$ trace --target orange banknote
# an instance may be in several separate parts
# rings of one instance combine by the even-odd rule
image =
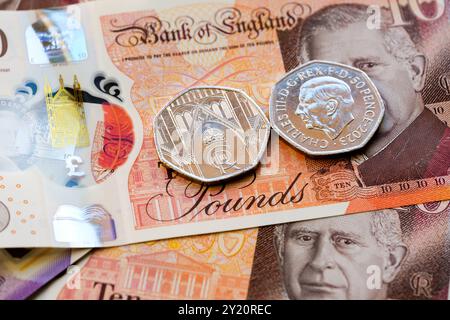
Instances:
[[[360,4],[345,5],[327,13],[327,7],[337,2],[320,1],[297,3],[286,1],[255,2],[238,0],[233,7],[210,3],[170,9],[166,11],[140,12],[102,17],[103,36],[110,58],[118,69],[134,80],[131,96],[144,124],[144,144],[131,172],[128,185],[134,214],[136,229],[146,229],[161,226],[241,217],[245,227],[252,216],[258,224],[263,224],[310,217],[305,211],[295,209],[340,202],[345,203],[343,214],[434,200],[437,192],[447,192],[450,161],[448,128],[441,123],[450,120],[450,114],[445,84],[448,79],[441,57],[448,49],[450,39],[438,37],[431,31],[442,28],[448,30],[448,8],[443,1],[437,1],[429,6],[417,7],[412,4],[401,6],[393,0],[390,8],[383,8],[383,14],[390,12],[393,21],[383,29],[404,30],[403,25],[414,25],[417,50],[406,35],[399,35],[412,55],[422,50],[428,66],[427,73],[422,68],[420,88],[399,88],[397,74],[383,64],[375,48],[369,48],[374,56],[353,58],[359,54],[357,46],[346,50],[354,56],[341,57],[335,42],[324,43],[336,56],[329,55],[326,59],[346,63],[352,59],[360,64],[373,58],[379,64],[367,72],[379,87],[389,109],[385,117],[386,125],[400,130],[389,122],[402,122],[404,133],[388,142],[382,133],[372,143],[384,143],[382,150],[373,155],[355,154],[344,157],[311,159],[273,135],[265,158],[257,170],[239,180],[217,186],[200,185],[185,179],[161,164],[155,151],[152,127],[153,117],[167,101],[184,89],[200,85],[220,85],[242,89],[255,99],[266,111],[272,86],[285,73],[307,59],[301,56],[304,49],[300,40],[302,28],[310,15],[318,28],[319,18],[314,13],[323,11],[324,18],[334,15],[357,15],[353,18],[360,23],[368,8]],[[327,22],[323,29],[347,28]],[[377,31],[370,30],[369,42],[378,39]],[[308,59],[322,59],[322,56],[312,56]],[[343,38],[335,40],[342,47]],[[312,217],[319,213],[310,210]],[[325,208],[320,214],[327,215]],[[391,59],[398,53],[393,51]]]
[[[297,222],[248,230],[165,240],[115,248],[99,249],[81,262],[71,267],[69,272],[48,286],[37,295],[37,299],[88,299],[92,300],[163,299],[323,299],[404,299],[447,300],[449,296],[450,267],[449,202],[444,201],[431,204],[381,210],[366,213]]]
[[[13,142],[4,142],[5,155],[0,158],[0,246],[98,247],[119,245],[167,238],[232,230],[417,204],[450,199],[450,130],[446,124],[450,119],[449,3],[445,0],[311,1],[237,1],[159,4],[130,0],[126,9],[114,1],[101,1],[67,7],[61,16],[54,12],[25,12],[21,29],[9,30],[6,24],[12,16],[0,19],[0,66],[4,95],[12,91],[8,76],[21,83],[32,74],[37,84],[24,84],[27,100],[3,99],[8,113],[5,128]],[[326,60],[347,64],[365,71],[377,87],[387,109],[379,129],[365,149],[345,155],[311,158],[289,145],[272,132],[266,153],[256,169],[238,178],[215,185],[200,184],[183,177],[164,165],[157,154],[152,123],[156,115],[168,101],[187,88],[213,85],[239,89],[247,93],[267,113],[272,86],[288,71],[310,60]],[[57,44],[47,41],[53,35],[42,29],[49,21],[61,28],[61,21],[71,20],[70,28],[59,35]],[[190,129],[187,112],[176,120]],[[30,130],[18,129],[28,121],[34,123]],[[22,33],[28,35],[26,45],[18,43]],[[34,129],[43,142],[33,144]],[[41,56],[29,48],[44,47]],[[19,64],[21,58],[32,66]]]

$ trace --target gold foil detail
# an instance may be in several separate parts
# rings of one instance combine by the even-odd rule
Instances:
[[[89,146],[89,133],[87,127],[85,113],[83,104],[81,88],[76,76],[74,76],[73,95],[64,88],[64,81],[61,75],[59,76],[60,87],[57,93],[53,95],[51,87],[47,81],[45,85],[46,104],[51,138],[52,147],[57,148],[64,148],[68,146],[85,147]]]

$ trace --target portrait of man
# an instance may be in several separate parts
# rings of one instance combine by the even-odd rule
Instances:
[[[282,281],[289,299],[386,299],[389,285],[395,278],[398,273],[407,254],[408,250],[402,239],[399,216],[395,210],[383,210],[358,215],[304,221],[281,225],[275,227],[275,244]],[[370,279],[371,273],[380,279],[375,279],[372,286]]]
[[[299,63],[305,63],[312,60],[326,60],[340,63],[355,67],[365,72],[378,88],[384,102],[386,111],[382,122],[377,132],[359,157],[353,157],[358,160],[353,163],[361,180],[362,184],[368,186],[444,175],[448,174],[450,166],[450,129],[425,107],[421,93],[424,85],[427,59],[417,48],[410,35],[402,26],[391,27],[391,13],[385,9],[381,9],[381,25],[379,29],[368,29],[367,22],[372,13],[366,5],[350,4],[338,4],[323,8],[305,19],[300,29],[299,42]]]
[[[323,77],[314,78],[307,81],[300,87],[299,96],[299,102],[295,114],[300,116],[308,129],[317,129],[323,131],[331,139],[337,138],[342,131],[354,118],[351,111],[354,103],[350,88],[343,80],[328,76],[321,76]]]
[[[18,111],[12,109],[0,107],[0,135],[3,139],[0,139],[0,169],[3,171],[15,171],[22,167],[26,161],[32,154],[34,147],[34,142],[32,129],[30,125]]]

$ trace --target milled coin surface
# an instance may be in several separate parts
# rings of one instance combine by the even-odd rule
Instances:
[[[352,67],[331,62],[321,61],[312,61],[293,70],[284,76],[273,88],[270,103],[270,119],[272,126],[281,137],[300,150],[310,155],[324,155],[337,154],[352,151],[363,147],[375,133],[381,122],[385,110],[382,99],[377,89],[370,79],[364,72]]]
[[[236,89],[220,87],[196,87],[184,91],[167,104],[157,115],[154,120],[154,131],[156,148],[161,161],[170,167],[184,175],[201,182],[215,182],[230,178],[250,170],[258,164],[266,148],[270,131],[270,124],[263,112],[249,96],[242,91]]]

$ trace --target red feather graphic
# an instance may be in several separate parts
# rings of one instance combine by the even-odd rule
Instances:
[[[125,109],[119,106],[105,103],[102,106],[104,114],[104,122],[99,124],[102,128],[96,131],[102,134],[94,140],[101,142],[100,146],[95,152],[96,154],[94,163],[96,180],[98,184],[104,180],[119,167],[126,162],[134,144],[134,133],[132,121]]]

